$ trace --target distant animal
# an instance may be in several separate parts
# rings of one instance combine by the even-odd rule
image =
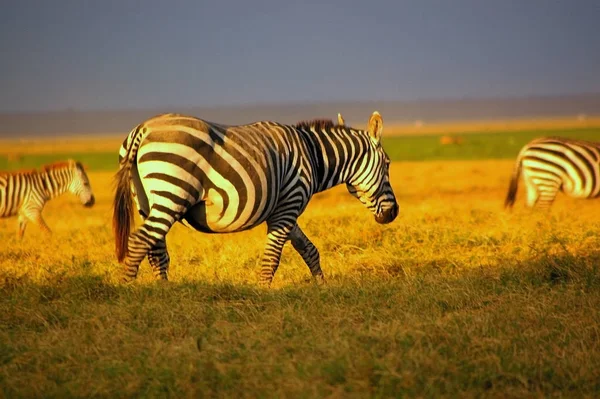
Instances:
[[[440,137],[440,144],[443,145],[458,145],[462,144],[464,141],[463,137],[457,136],[445,135]]]
[[[0,172],[0,217],[18,216],[18,225],[17,236],[22,239],[27,223],[32,222],[36,224],[46,233],[51,233],[41,214],[47,201],[68,191],[77,196],[86,207],[91,207],[95,201],[88,177],[81,163],[72,160],[68,160],[43,166],[38,170],[10,172]]]
[[[8,162],[19,162],[23,160],[23,155],[18,153],[10,153],[6,155],[6,158]]]
[[[163,114],[145,121],[132,130],[119,149],[120,168],[116,176],[117,183],[114,201],[113,223],[117,260],[125,265],[123,281],[136,279],[140,262],[147,256],[156,278],[167,280],[170,260],[165,237],[177,220],[204,233],[229,233],[250,229],[266,221],[267,226],[267,242],[262,258],[260,283],[269,286],[279,265],[283,245],[289,240],[308,266],[315,279],[323,281],[319,252],[298,225],[297,220],[314,194],[328,189],[341,183],[373,213],[378,223],[390,223],[396,218],[399,208],[389,180],[389,159],[381,144],[383,122],[379,113],[373,112],[366,131],[347,127],[339,114],[337,126],[332,120],[317,120],[288,125],[265,121],[236,126],[223,125],[180,114]],[[132,233],[133,200],[144,223]]]
[[[562,191],[571,197],[585,199],[598,197],[600,193],[600,143],[556,137],[542,137],[534,140],[524,146],[518,155],[510,182],[507,196],[505,202],[505,207],[510,208],[515,204],[519,178],[522,173],[527,193],[526,205],[530,207],[549,208],[555,199],[558,192]]]

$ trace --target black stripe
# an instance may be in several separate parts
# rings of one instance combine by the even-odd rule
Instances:
[[[152,172],[143,177],[149,179],[157,179],[165,181],[183,189],[188,192],[191,196],[197,200],[199,196],[199,191],[193,186],[187,182],[177,177],[158,172]]]

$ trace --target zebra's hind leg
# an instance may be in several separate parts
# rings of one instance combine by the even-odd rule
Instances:
[[[150,250],[148,255],[148,259],[153,271],[153,273],[156,279],[164,280],[168,280],[168,270],[170,262],[170,258],[168,252],[165,239],[161,241],[157,242],[155,246]]]
[[[526,193],[527,193],[526,206],[532,209],[536,204],[539,198],[539,190],[537,185],[531,177],[527,176],[526,175],[525,179]]]
[[[283,247],[288,238],[290,232],[295,224],[272,224],[267,222],[268,227],[267,242],[262,259],[261,266],[260,284],[269,287],[272,281],[279,264]]]
[[[289,238],[294,248],[302,257],[304,261],[309,268],[312,275],[318,283],[323,283],[325,282],[322,270],[320,266],[320,255],[318,250],[297,224],[296,224],[289,234]]]
[[[558,193],[560,186],[554,182],[550,181],[546,185],[540,186],[540,196],[537,202],[537,206],[542,209],[549,209],[552,205]]]
[[[166,235],[176,220],[177,214],[162,205],[151,209],[148,216],[140,227],[129,236],[127,254],[124,261],[125,267],[123,280],[126,282],[134,280],[137,276],[140,264],[145,257],[151,254],[151,250],[157,248],[156,255],[159,255],[159,259],[165,259],[163,254],[162,258],[160,253],[166,253],[166,242],[164,248],[160,249],[161,242],[164,243]],[[166,278],[166,269],[162,263],[165,274]]]
[[[527,206],[531,208],[536,208],[542,210],[547,210],[550,208],[554,201],[560,188],[560,184],[556,180],[537,178],[531,178],[526,180],[527,194]]]

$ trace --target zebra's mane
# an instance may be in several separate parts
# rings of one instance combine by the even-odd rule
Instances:
[[[58,161],[53,163],[44,165],[40,167],[40,171],[45,172],[60,169],[66,169],[71,168],[74,164],[79,167],[80,163],[76,163],[73,161]]]
[[[83,169],[83,165],[78,161],[58,161],[53,163],[43,165],[38,168],[25,168],[9,171],[0,171],[0,174],[7,175],[9,174],[14,175],[20,174],[22,175],[26,175],[44,173],[55,170],[72,168],[74,164],[76,168]]]
[[[335,123],[330,119],[314,119],[312,120],[301,121],[292,126],[296,127],[294,128],[309,129],[314,128],[319,130],[324,129],[333,128],[343,126]]]
[[[15,175],[20,174],[25,175],[30,174],[39,173],[39,171],[35,169],[29,168],[27,169],[23,168],[23,169],[0,171],[1,176],[2,175]]]

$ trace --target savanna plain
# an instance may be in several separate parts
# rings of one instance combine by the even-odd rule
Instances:
[[[265,227],[230,235],[206,235],[177,224],[167,237],[171,259],[169,283],[154,282],[147,261],[142,262],[137,282],[120,284],[111,226],[113,181],[120,139],[96,138],[59,144],[4,142],[0,150],[1,169],[14,169],[72,156],[88,166],[97,205],[87,210],[70,194],[48,202],[43,214],[54,235],[46,236],[35,226],[29,226],[23,240],[16,240],[16,219],[0,219],[0,396],[11,397],[430,397],[449,396],[472,397],[591,397],[600,395],[600,200],[576,200],[560,195],[549,213],[525,209],[522,183],[513,212],[502,209],[515,158],[521,146],[534,137],[550,134],[600,140],[600,127],[560,127],[551,132],[529,128],[465,134],[460,144],[440,145],[440,134],[384,137],[384,146],[392,158],[391,179],[400,207],[400,216],[390,225],[380,225],[342,186],[316,196],[298,222],[320,251],[326,285],[315,285],[300,256],[287,244],[271,289],[259,287],[259,262],[265,240]]]

